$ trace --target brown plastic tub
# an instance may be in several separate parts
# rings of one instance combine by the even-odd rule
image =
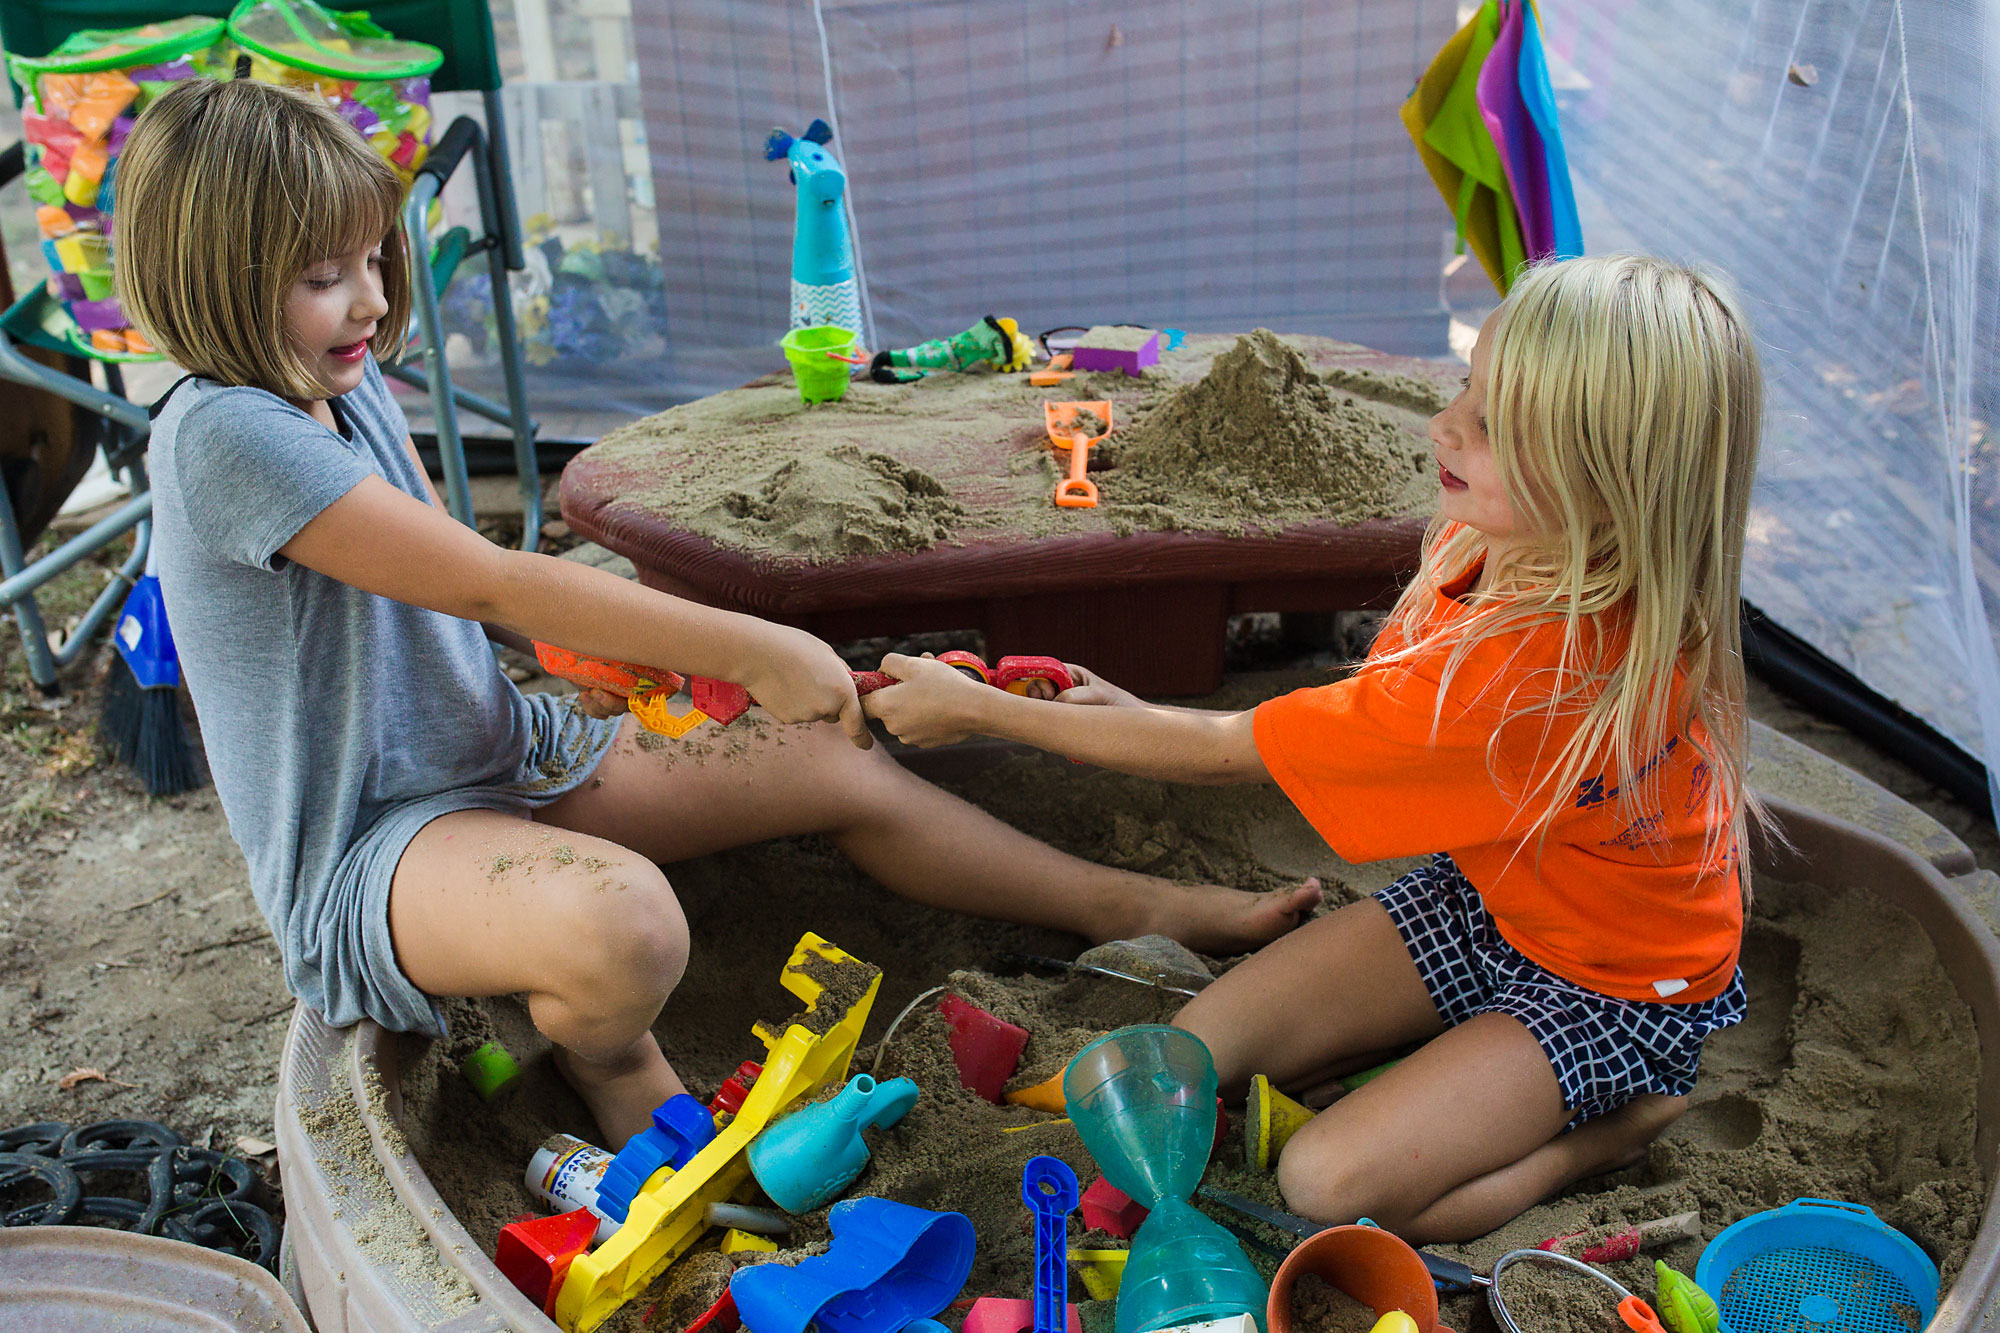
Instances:
[[[297,1308],[265,1270],[238,1258],[169,1239],[95,1227],[53,1226],[0,1229],[0,1328],[16,1333],[306,1333],[306,1325]]]
[[[546,1331],[555,1326],[514,1290],[445,1207],[393,1125],[401,1094],[390,1091],[385,1108],[391,1124],[369,1108],[364,1075],[371,1067],[391,1091],[401,1078],[393,1041],[372,1023],[336,1031],[302,1008],[294,1015],[283,1058],[276,1124],[288,1206],[287,1265],[292,1287],[322,1333],[482,1333],[503,1329]],[[1978,1027],[1981,1057],[1975,1151],[1990,1186],[1987,1207],[1964,1268],[1941,1302],[1929,1333],[1978,1333],[2000,1325],[2000,1196],[1991,1192],[2000,1164],[2000,941],[1966,905],[1958,885],[1906,848],[1852,825],[1775,799],[1770,802],[1791,847],[1760,840],[1754,849],[1757,873],[1840,888],[1864,887],[1911,914],[1923,926]],[[330,1131],[325,1108],[337,1104],[341,1112]],[[301,1119],[302,1105],[323,1108]]]

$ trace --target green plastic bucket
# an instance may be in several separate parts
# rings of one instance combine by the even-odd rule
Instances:
[[[801,398],[807,403],[833,401],[843,397],[850,379],[852,363],[836,358],[853,355],[858,335],[839,326],[813,326],[792,330],[780,343],[792,367]]]

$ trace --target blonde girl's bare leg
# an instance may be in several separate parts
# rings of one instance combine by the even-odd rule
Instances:
[[[1554,1070],[1541,1046],[1518,1018],[1492,1013],[1478,1015],[1432,1039],[1394,1068],[1319,1113],[1290,1139],[1278,1164],[1278,1185],[1291,1209],[1328,1222],[1351,1222],[1364,1215],[1416,1242],[1461,1238],[1432,1229],[1461,1216],[1452,1208],[1434,1216],[1433,1208],[1470,1182],[1494,1175],[1508,1188],[1471,1200],[1490,1212],[1518,1197],[1521,1210],[1541,1197],[1534,1174],[1500,1175],[1548,1144],[1571,1118]]]
[[[1370,897],[1336,910],[1271,943],[1227,973],[1182,1009],[1173,1022],[1201,1037],[1214,1057],[1225,1096],[1238,1094],[1253,1074],[1263,1074],[1282,1086],[1297,1086],[1356,1056],[1423,1040],[1441,1031],[1441,1021],[1396,926],[1380,903]]]

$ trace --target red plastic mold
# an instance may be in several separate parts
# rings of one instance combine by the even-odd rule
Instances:
[[[689,687],[692,704],[720,726],[728,726],[748,710],[752,701],[746,689],[740,685],[702,677],[693,677]]]
[[[1033,1302],[1025,1299],[1013,1299],[987,1296],[976,1299],[964,1319],[961,1333],[1031,1333],[1035,1326]],[[1080,1318],[1075,1304],[1066,1304],[1067,1333],[1083,1333]]]
[[[553,1316],[558,1292],[574,1259],[588,1248],[597,1231],[599,1219],[587,1209],[581,1209],[555,1216],[517,1220],[502,1227],[496,1246],[495,1264],[524,1295],[541,1306],[545,1314]]]
[[[1149,1214],[1149,1210],[1112,1185],[1107,1179],[1101,1177],[1082,1193],[1080,1208],[1086,1228],[1098,1229],[1121,1239],[1130,1239]]]
[[[939,1011],[950,1029],[949,1042],[962,1085],[993,1104],[1000,1104],[1005,1085],[1017,1069],[1030,1033],[1019,1027],[1005,1022],[956,995],[948,995],[939,1003]]]

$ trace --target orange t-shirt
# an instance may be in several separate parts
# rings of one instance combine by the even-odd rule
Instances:
[[[1706,862],[1710,769],[1686,736],[1672,739],[1646,764],[1649,789],[1660,807],[1637,814],[1619,795],[1616,776],[1602,772],[1578,784],[1542,839],[1532,828],[1550,799],[1532,778],[1545,773],[1575,729],[1575,720],[1533,712],[1508,721],[1507,697],[1559,663],[1563,629],[1558,624],[1481,641],[1461,662],[1442,713],[1436,708],[1447,652],[1388,667],[1368,666],[1339,683],[1296,691],[1261,705],[1254,715],[1254,741],[1271,776],[1331,846],[1350,862],[1447,852],[1480,894],[1509,944],[1550,972],[1600,993],[1631,1000],[1697,1002],[1720,994],[1733,977],[1743,932],[1742,902],[1733,848]],[[1457,618],[1475,613],[1456,598],[1470,584],[1471,574],[1438,593],[1435,616]]]

